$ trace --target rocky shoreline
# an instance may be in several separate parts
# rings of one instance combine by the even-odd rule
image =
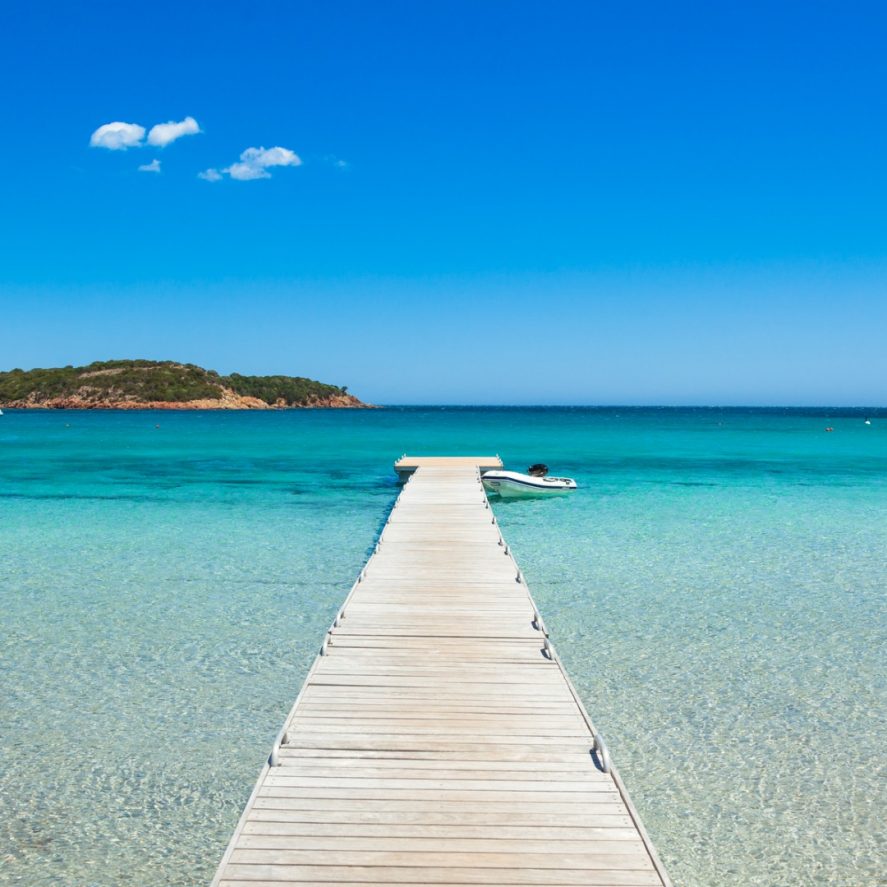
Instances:
[[[269,410],[294,409],[375,409],[373,405],[364,403],[351,394],[339,394],[311,399],[306,404],[288,405],[282,399],[273,405],[258,398],[238,394],[230,389],[222,388],[218,399],[204,399],[185,401],[141,401],[132,399],[118,400],[111,398],[98,398],[89,394],[45,399],[30,397],[20,400],[0,403],[0,408],[26,409],[121,410]]]

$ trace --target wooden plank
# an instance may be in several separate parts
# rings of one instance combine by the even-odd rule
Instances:
[[[472,713],[435,712],[423,711],[420,717],[414,717],[414,713],[403,710],[398,712],[386,711],[353,711],[333,712],[303,713],[299,720],[307,727],[317,726],[320,730],[328,726],[335,727],[353,725],[359,726],[386,727],[387,731],[402,727],[409,730],[413,725],[428,728],[440,727],[458,723],[460,728],[482,732],[488,729],[513,729],[520,733],[535,734],[541,729],[545,731],[543,735],[558,735],[578,732],[584,736],[581,722],[572,717],[568,717],[496,712],[482,714]]]
[[[647,854],[544,853],[519,853],[447,852],[355,851],[350,850],[322,851],[236,849],[231,858],[232,864],[301,866],[320,865],[374,866],[391,866],[420,865],[432,868],[444,867],[457,868],[510,868],[516,864],[529,869],[538,869],[550,872],[556,869],[581,870],[607,869],[624,870],[653,870]]]
[[[315,677],[340,677],[361,678],[365,677],[421,679],[432,684],[467,683],[473,685],[477,683],[515,684],[532,689],[538,686],[560,686],[557,673],[541,665],[537,667],[517,665],[499,667],[490,665],[479,676],[477,669],[466,668],[462,663],[440,664],[429,664],[413,666],[391,665],[364,665],[355,667],[345,663],[340,663],[331,657],[326,657],[328,663],[318,667]]]
[[[481,803],[468,804],[457,800],[437,800],[430,804],[426,801],[412,798],[384,799],[349,796],[344,798],[318,798],[296,793],[286,796],[260,794],[255,799],[252,809],[300,811],[307,816],[328,812],[338,815],[346,815],[353,812],[368,813],[397,813],[414,817],[411,821],[434,821],[429,818],[441,813],[467,817],[466,822],[477,821],[476,817],[492,814],[507,814],[509,820],[517,824],[527,820],[535,821],[549,814],[558,817],[557,821],[583,822],[588,817],[597,815],[626,816],[625,807],[614,797],[599,797],[581,804],[566,804],[545,799],[535,799],[531,805],[516,796],[504,801],[485,800]]]
[[[543,803],[565,806],[608,802],[619,803],[619,796],[614,787],[588,788],[583,786],[583,790],[569,792],[561,790],[558,786],[550,785],[546,789],[535,785],[525,790],[496,790],[494,783],[482,789],[417,788],[413,787],[387,788],[369,785],[362,788],[357,785],[344,787],[314,786],[307,784],[292,786],[269,784],[266,780],[259,789],[259,796],[268,797],[326,799],[333,800],[350,798],[387,801],[404,800],[436,803],[451,801],[475,805],[480,809],[490,803],[496,802],[528,804]]]
[[[312,683],[318,686],[325,685],[387,687],[425,687],[434,688],[438,687],[451,689],[462,687],[506,686],[510,684],[526,685],[521,679],[506,680],[504,675],[500,676],[480,672],[476,675],[449,680],[441,676],[426,676],[420,673],[400,676],[396,675],[336,674],[318,674],[314,676]],[[544,687],[556,688],[561,686],[555,674],[549,679],[537,679],[531,683]]]
[[[336,656],[323,657],[329,664],[318,665],[317,672],[332,673],[343,671],[361,672],[365,669],[384,669],[399,672],[408,669],[427,674],[434,672],[441,674],[452,675],[460,670],[476,676],[478,669],[478,663],[482,663],[484,672],[504,674],[522,674],[530,676],[548,671],[550,667],[544,656],[520,658],[516,657],[503,660],[496,658],[473,659],[474,671],[469,670],[461,656],[445,652],[438,654],[429,653],[422,663],[411,665],[415,660],[415,654],[404,654],[378,648],[363,653],[350,648],[348,652],[336,649]],[[526,704],[542,706],[546,703],[546,697],[524,694]]]
[[[645,887],[662,883],[657,877],[649,873],[604,871],[600,872],[569,872],[562,870],[552,873],[532,871],[460,869],[456,871],[419,868],[302,867],[266,867],[237,866],[231,868],[231,876],[219,881],[219,887],[280,887],[280,883],[297,883],[304,887],[327,887],[331,884],[395,884],[399,887],[425,887],[430,884],[446,887],[458,887],[469,884],[488,884],[497,887],[523,887],[528,884],[543,887],[571,887],[578,884],[587,887]],[[458,881],[453,881],[454,875],[458,876]]]
[[[407,761],[413,766],[403,766],[402,762],[395,761],[396,766],[357,766],[355,761],[317,761],[301,761],[297,758],[286,758],[278,768],[280,775],[313,778],[433,779],[460,780],[481,778],[489,783],[524,781],[536,781],[544,783],[561,782],[578,785],[588,781],[609,784],[605,774],[599,771],[578,766],[570,770],[555,771],[548,769],[524,768],[519,770],[502,768],[520,766],[510,762],[474,762],[474,767],[446,762],[446,767],[427,767],[429,762]]]
[[[445,749],[431,749],[422,747],[406,749],[378,748],[371,749],[354,747],[354,742],[343,748],[331,748],[320,746],[309,747],[295,743],[282,746],[280,752],[281,758],[305,759],[320,758],[324,759],[349,758],[371,761],[380,760],[396,760],[420,763],[429,761],[488,762],[495,752],[497,763],[508,764],[516,762],[533,764],[535,769],[541,763],[565,763],[585,766],[590,754],[590,745],[583,745],[575,751],[558,751],[548,744],[541,748],[536,746],[528,748],[517,746],[480,746],[472,751]]]
[[[462,710],[497,711],[526,711],[543,714],[547,713],[570,712],[569,699],[560,695],[543,703],[535,703],[517,693],[504,693],[498,696],[486,694],[449,694],[441,696],[423,692],[408,692],[402,692],[400,687],[394,693],[389,690],[384,692],[362,695],[367,688],[354,688],[331,686],[310,688],[303,698],[304,709],[318,708],[324,711],[333,711],[337,708],[352,710],[383,708],[394,712],[403,707],[417,713],[417,704],[431,712],[439,710],[457,713]]]
[[[293,751],[293,756],[282,761],[281,768],[292,774],[298,768],[317,775],[359,775],[356,770],[366,771],[366,775],[381,776],[393,775],[400,771],[421,771],[431,773],[445,772],[474,773],[481,772],[488,778],[497,778],[494,774],[501,772],[505,774],[520,773],[525,778],[576,779],[606,779],[606,774],[588,767],[589,755],[578,756],[576,762],[568,763],[542,761],[531,767],[523,766],[523,762],[518,762],[501,759],[487,760],[468,759],[462,760],[446,760],[405,757],[374,760],[356,756],[344,757],[313,757],[304,759]],[[329,770],[331,774],[325,774],[323,770]]]
[[[329,729],[323,734],[303,726],[300,721],[295,721],[288,730],[286,746],[291,747],[386,749],[417,750],[429,749],[448,750],[464,746],[480,746],[479,738],[489,745],[509,746],[513,748],[542,751],[549,748],[558,751],[588,752],[591,746],[590,741],[578,736],[538,733],[489,733],[477,738],[472,731],[459,732],[456,728],[421,731],[415,727],[408,733],[392,728],[386,732],[374,732],[370,735],[358,729],[345,731],[340,728]]]
[[[384,710],[396,712],[402,709],[413,712],[417,716],[426,711],[431,712],[441,711],[453,713],[459,711],[500,712],[533,712],[537,714],[572,714],[575,710],[567,699],[560,697],[550,700],[527,699],[516,693],[505,693],[501,696],[487,696],[478,698],[472,694],[461,699],[442,699],[425,693],[421,709],[417,709],[415,702],[419,694],[409,694],[407,699],[391,693],[376,694],[364,696],[361,690],[350,690],[326,686],[304,695],[300,710],[306,714],[313,710],[321,712],[341,710],[350,711],[365,711]]]
[[[462,677],[473,683],[482,677],[487,684],[490,680],[519,684],[530,681],[561,685],[558,671],[542,658],[523,663],[511,663],[507,665],[498,665],[494,662],[486,662],[482,671],[472,662],[466,662],[460,657],[419,662],[410,662],[408,658],[391,661],[387,653],[382,656],[365,656],[356,660],[350,659],[346,656],[325,656],[316,669],[315,674],[357,674],[415,675],[423,677],[443,676],[448,679]]]
[[[347,701],[326,698],[319,704],[312,701],[305,704],[300,712],[300,718],[321,718],[332,719],[343,718],[399,720],[405,718],[421,720],[461,720],[482,721],[500,717],[511,718],[522,717],[536,723],[540,718],[551,719],[573,719],[573,714],[569,709],[552,706],[542,709],[524,707],[517,701],[510,704],[506,702],[490,703],[483,705],[460,704],[455,702],[428,703],[418,710],[413,700],[402,702],[396,699],[387,699],[369,702],[352,698]]]
[[[283,768],[275,768],[275,772],[268,775],[262,786],[271,787],[304,788],[308,790],[344,789],[353,788],[360,793],[369,793],[379,789],[388,792],[403,789],[416,793],[412,797],[420,797],[420,792],[441,790],[446,792],[463,791],[494,792],[497,796],[504,791],[542,792],[551,797],[558,797],[574,793],[615,792],[610,780],[604,779],[561,780],[556,783],[546,780],[520,780],[477,778],[476,779],[441,776],[434,778],[419,776],[399,777],[387,774],[382,776],[355,776],[350,774],[333,776],[309,776],[290,773]]]
[[[486,735],[469,740],[463,735],[439,735],[394,733],[369,737],[354,735],[344,736],[340,733],[320,733],[301,730],[299,721],[294,721],[288,733],[286,747],[293,749],[315,749],[330,750],[337,749],[374,751],[445,752],[461,754],[468,752],[483,756],[495,753],[501,760],[508,753],[518,756],[536,753],[544,757],[550,754],[572,753],[588,756],[591,743],[588,739]]]
[[[411,810],[405,808],[387,809],[361,809],[356,806],[329,810],[312,808],[293,809],[270,805],[272,799],[250,809],[247,822],[280,823],[300,828],[340,828],[351,829],[368,827],[379,828],[386,834],[409,833],[411,829],[464,829],[496,834],[514,832],[518,835],[548,829],[567,832],[586,829],[609,831],[618,828],[625,828],[634,838],[637,834],[630,817],[609,807],[606,812],[573,811],[544,811],[532,808],[491,811],[431,809]]]
[[[375,647],[396,650],[412,650],[449,652],[454,653],[463,652],[476,654],[480,658],[490,656],[496,653],[525,656],[529,655],[540,656],[541,643],[539,638],[486,638],[481,646],[473,638],[455,638],[449,637],[423,638],[344,637],[337,632],[329,645],[333,648],[362,648],[371,649]]]
[[[556,884],[548,880],[542,882],[525,880],[521,884],[539,884],[545,887],[568,887],[575,883],[584,884],[589,886],[618,887],[657,884],[661,882],[647,880],[639,881],[635,878],[647,878],[646,874],[633,872],[625,873],[590,872],[588,879],[576,882],[563,880],[566,876],[557,879]],[[470,875],[463,875],[460,870],[460,881],[456,883],[449,879],[420,882],[398,879],[399,871],[391,876],[386,883],[396,884],[400,887],[425,887],[429,883],[442,887],[459,887],[471,883],[491,884],[497,887],[523,887],[517,884],[507,884],[500,880],[501,872],[487,873],[486,877],[476,881],[464,880]],[[284,883],[298,883],[303,887],[329,887],[330,883],[353,885],[379,884],[379,881],[370,882],[363,880],[341,880],[337,869],[333,880],[288,880]],[[231,887],[279,887],[280,882],[262,879],[254,880],[225,880],[219,883]],[[363,877],[360,869],[355,869],[356,877]],[[624,878],[631,876],[631,880],[616,880],[617,877]],[[297,878],[305,872],[299,868],[299,875],[293,876]]]
[[[526,837],[511,839],[494,836],[483,838],[471,838],[461,835],[447,837],[363,836],[344,835],[324,836],[274,833],[268,834],[257,832],[253,829],[246,829],[238,846],[243,850],[334,851],[424,853],[516,854],[583,854],[627,856],[639,856],[648,862],[642,841],[635,833],[634,840],[575,839],[563,838],[556,842]]]
[[[308,686],[306,694],[306,703],[323,705],[338,703],[344,705],[398,705],[435,704],[443,709],[452,706],[489,706],[508,708],[517,705],[523,710],[529,705],[527,695],[519,693],[519,688],[503,689],[501,693],[486,692],[484,685],[470,685],[456,689],[448,689],[421,687],[393,687],[377,688],[330,684]],[[545,695],[547,707],[531,707],[531,711],[555,710],[570,701],[566,693],[547,691]]]
[[[297,883],[302,887],[330,887],[330,884],[364,885],[384,883],[395,884],[399,887],[427,887],[428,883],[439,887],[462,887],[467,884],[489,884],[498,887],[523,887],[527,885],[538,885],[542,887],[570,887],[575,884],[597,887],[641,887],[661,884],[659,880],[643,873],[592,872],[578,880],[568,880],[568,875],[561,871],[555,881],[540,874],[537,880],[533,872],[522,873],[520,881],[505,882],[500,879],[506,873],[497,871],[492,879],[489,872],[470,870],[459,870],[459,882],[452,881],[452,875],[432,873],[426,881],[411,880],[418,872],[429,871],[413,869],[406,873],[399,869],[384,870],[380,873],[373,870],[375,877],[372,881],[354,879],[367,877],[364,869],[306,869],[297,867],[294,873],[279,875],[288,883]],[[219,887],[280,887],[281,880],[268,880],[246,867],[251,879],[238,878],[219,881]],[[315,880],[321,876],[325,880]]]
[[[584,841],[635,842],[639,839],[637,833],[630,825],[630,819],[625,818],[622,825],[574,826],[517,826],[506,824],[473,825],[457,822],[446,824],[407,824],[399,819],[384,823],[374,822],[318,822],[284,821],[262,818],[269,811],[254,811],[243,829],[243,835],[289,835],[329,837],[339,836],[373,838],[420,838],[510,840],[546,842],[560,848],[560,841],[579,842]]]
[[[568,870],[499,869],[494,871],[487,869],[465,868],[455,869],[399,866],[395,867],[238,865],[231,865],[225,872],[225,878],[219,882],[220,887],[278,887],[282,883],[294,883],[327,887],[331,884],[392,884],[422,887],[429,884],[444,885],[489,884],[498,887],[521,887],[525,885],[538,885],[548,887],[571,887],[576,884],[585,887],[648,887],[662,883],[653,872]]]

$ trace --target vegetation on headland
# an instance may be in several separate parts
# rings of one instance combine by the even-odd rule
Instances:
[[[240,395],[258,398],[271,405],[282,399],[289,405],[302,405],[314,398],[324,398],[337,395],[347,395],[347,386],[337,387],[301,377],[292,377],[279,375],[271,376],[246,376],[238,374],[232,374],[223,378],[223,383]]]
[[[323,406],[340,407],[365,405],[348,393],[346,387],[327,384],[303,377],[224,375],[192,364],[183,364],[171,361],[129,360],[96,361],[86,366],[26,370],[18,369],[0,373],[0,406],[17,407],[92,408],[238,408],[249,409]]]

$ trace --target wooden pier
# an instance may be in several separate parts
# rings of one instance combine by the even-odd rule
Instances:
[[[484,493],[478,470],[489,458],[398,461],[408,478],[372,555],[339,612],[254,789],[213,881],[214,887],[280,887],[284,885],[598,885],[604,887],[671,885],[600,739],[562,667]]]

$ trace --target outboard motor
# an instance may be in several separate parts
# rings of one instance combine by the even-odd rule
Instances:
[[[527,473],[531,476],[536,477],[543,477],[547,475],[549,470],[548,466],[542,463],[537,463],[532,465],[527,469]]]

